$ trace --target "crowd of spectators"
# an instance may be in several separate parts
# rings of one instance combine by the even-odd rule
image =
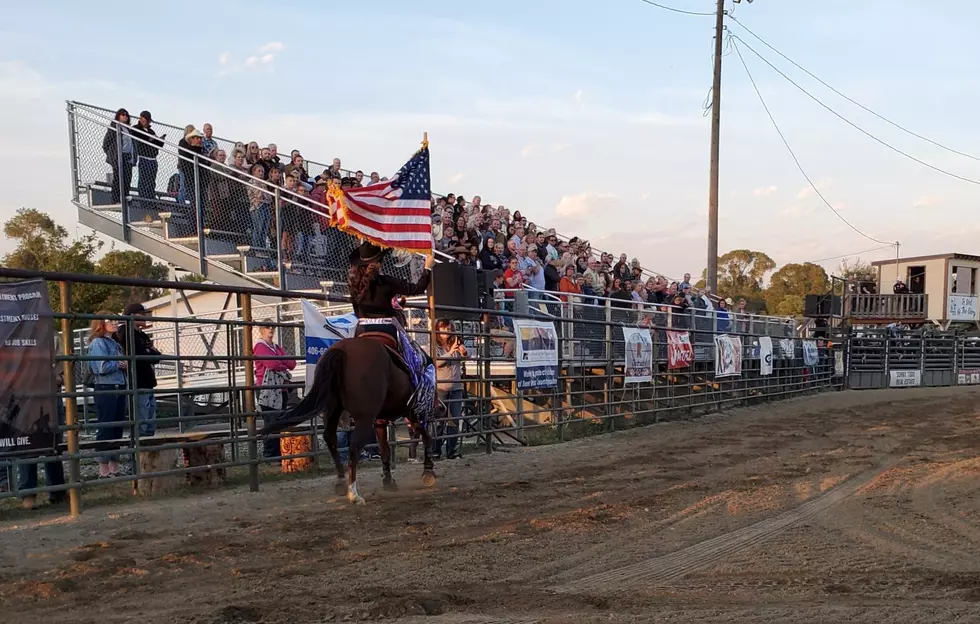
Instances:
[[[745,313],[745,300],[741,298],[736,306],[732,300],[714,296],[709,287],[694,288],[689,272],[680,282],[645,272],[637,258],[629,259],[627,254],[614,255],[593,250],[589,241],[575,237],[564,241],[555,230],[538,226],[516,210],[513,214],[505,207],[484,203],[481,196],[475,194],[471,201],[451,193],[446,196],[434,198],[432,206],[432,228],[435,249],[460,263],[498,273],[497,286],[505,298],[512,297],[511,291],[526,289],[530,299],[549,298],[554,295],[566,302],[570,300],[588,305],[604,305],[603,300],[609,299],[612,308],[648,311],[665,311],[669,307],[682,317],[695,310],[711,311],[723,326],[732,312]]]
[[[588,240],[576,237],[564,240],[555,230],[539,226],[518,212],[484,202],[479,194],[467,199],[452,193],[432,198],[432,232],[434,249],[457,262],[496,272],[496,284],[504,292],[525,288],[531,298],[551,297],[543,292],[553,293],[563,300],[595,304],[607,297],[615,308],[664,309],[671,305],[675,312],[716,311],[710,315],[725,319],[731,311],[744,312],[745,302],[716,297],[709,288],[695,288],[688,273],[679,281],[645,272],[637,258],[594,251]],[[375,172],[345,171],[339,158],[313,176],[300,150],[293,150],[286,159],[273,142],[262,148],[257,141],[237,142],[226,151],[215,138],[212,124],[205,123],[199,128],[188,124],[177,144],[182,157],[168,183],[167,192],[180,205],[190,205],[198,193],[203,203],[203,222],[212,238],[225,238],[238,245],[247,245],[256,249],[280,249],[283,261],[307,261],[342,241],[330,239],[341,234],[328,226],[326,193],[332,181],[342,188],[356,188],[387,180]],[[135,125],[130,125],[128,111],[119,109],[102,145],[116,181],[121,179],[128,194],[134,166],[139,173],[138,197],[149,199],[156,198],[157,152],[166,135],[156,136],[149,111],[142,111]],[[190,212],[175,223],[185,237],[196,234],[197,218]],[[112,191],[115,200],[120,190],[117,182]],[[122,146],[123,158],[118,158],[117,144]],[[273,203],[277,195],[281,204],[277,210]],[[276,223],[277,214],[284,221],[279,228]],[[122,140],[117,140],[116,129],[121,129]]]

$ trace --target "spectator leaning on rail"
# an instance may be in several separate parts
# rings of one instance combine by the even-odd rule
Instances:
[[[98,425],[96,440],[101,442],[117,440],[123,437],[124,429],[122,425],[112,425],[126,420],[127,397],[124,392],[127,386],[126,373],[128,369],[128,361],[120,359],[124,354],[122,346],[112,337],[118,327],[115,320],[96,319],[91,322],[88,340],[88,355],[99,359],[89,360],[88,365],[92,375],[92,386],[96,393],[94,401]],[[100,479],[119,476],[118,454],[110,452],[97,458]],[[111,313],[103,311],[99,315],[108,315]]]
[[[286,407],[289,389],[273,387],[287,384],[292,380],[291,372],[296,366],[296,360],[289,357],[284,348],[274,342],[275,328],[270,324],[259,325],[259,340],[254,343],[253,351],[254,357],[273,358],[277,359],[255,359],[254,372],[256,384],[260,386],[267,386],[257,393],[257,404],[267,425],[278,417],[277,412],[283,411]],[[264,440],[264,458],[281,457],[281,445],[278,436]]]
[[[140,437],[155,435],[157,406],[156,396],[153,390],[157,384],[154,367],[160,360],[161,353],[154,347],[153,340],[143,331],[149,324],[144,320],[134,318],[132,330],[133,344],[129,343],[130,331],[125,322],[120,322],[112,337],[122,348],[124,353],[129,356],[150,356],[145,359],[137,359],[134,364],[135,376],[135,386],[137,390],[136,403],[137,412],[136,417],[139,427]],[[123,316],[145,315],[145,307],[139,303],[129,303],[122,312]]]

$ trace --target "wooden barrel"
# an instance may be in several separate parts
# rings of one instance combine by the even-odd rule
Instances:
[[[296,455],[312,451],[311,437],[307,435],[301,435],[299,436],[290,436],[281,438],[281,452],[283,456]],[[298,457],[300,458],[284,459],[281,462],[282,473],[293,473],[311,470],[313,466],[313,457]]]

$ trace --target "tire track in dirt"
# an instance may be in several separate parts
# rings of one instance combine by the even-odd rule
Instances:
[[[639,583],[652,584],[665,583],[682,577],[694,571],[711,565],[729,555],[767,540],[790,527],[810,519],[844,500],[898,462],[900,458],[895,458],[876,469],[852,478],[815,499],[768,519],[696,544],[663,556],[586,577],[554,587],[555,591],[563,593],[610,589],[618,591],[627,586]]]

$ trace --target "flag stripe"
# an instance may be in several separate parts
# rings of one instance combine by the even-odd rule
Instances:
[[[416,251],[432,252],[431,216],[431,197],[428,147],[424,146],[389,180],[360,188],[343,190],[343,201],[334,201],[331,205],[338,204],[336,214],[339,228],[347,232],[385,246]]]
[[[377,220],[353,210],[348,210],[347,215],[348,223],[354,223],[380,230],[394,232],[414,232],[418,235],[421,231],[419,223],[397,220],[392,217],[387,217],[383,220]],[[428,224],[423,224],[427,229],[428,234],[431,239],[431,222]]]

